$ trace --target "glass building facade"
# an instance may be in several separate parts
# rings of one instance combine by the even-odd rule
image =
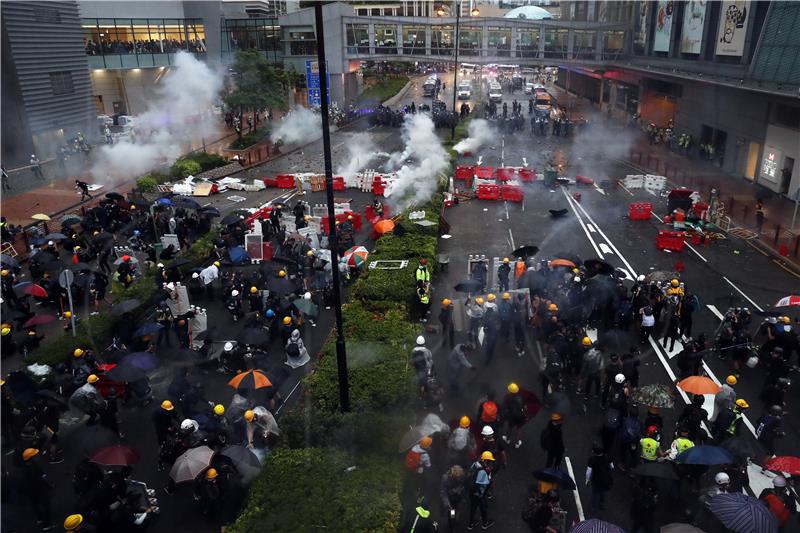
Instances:
[[[223,63],[231,62],[236,51],[241,50],[257,50],[262,51],[267,59],[274,62],[278,62],[282,60],[284,53],[280,27],[277,19],[252,19],[228,19],[223,21],[222,28],[221,49]]]

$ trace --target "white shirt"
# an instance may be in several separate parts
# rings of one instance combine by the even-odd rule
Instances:
[[[208,267],[204,269],[200,272],[200,277],[204,284],[207,285],[214,281],[218,277],[219,273],[219,269],[213,264]]]

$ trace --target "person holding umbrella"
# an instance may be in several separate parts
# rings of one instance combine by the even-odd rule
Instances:
[[[550,420],[542,432],[540,438],[540,444],[542,448],[547,453],[546,468],[558,468],[563,460],[565,449],[562,430],[563,416],[559,413],[551,413]]]

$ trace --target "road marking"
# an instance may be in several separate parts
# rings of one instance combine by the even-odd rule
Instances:
[[[604,254],[609,255],[614,255],[614,254],[610,247],[606,244],[601,242],[599,245]]]
[[[594,188],[599,192],[605,196],[606,194],[604,190],[599,187],[595,182],[594,184]]]
[[[708,263],[708,260],[699,253],[693,246],[688,243],[685,243],[688,248],[693,252],[702,260],[707,263]]]
[[[772,261],[778,266],[794,276],[800,278],[800,275],[799,275],[793,271],[787,268],[777,260],[773,259]]]
[[[617,184],[624,189],[629,195],[634,196],[634,193],[633,193],[626,187],[620,182]]]
[[[345,142],[342,142],[332,147],[332,151],[337,149],[345,144]]]
[[[652,213],[652,214],[658,221],[663,223],[663,219],[655,213]]]
[[[720,320],[724,320],[724,317],[721,312],[720,312],[716,306],[709,304],[708,303],[706,307]]]
[[[577,488],[572,491],[574,496],[578,514],[579,521],[583,521],[585,518],[581,501],[579,493],[577,489],[578,484],[575,478],[571,462],[569,458],[565,456],[564,459],[567,469],[569,475],[575,483],[576,487]]]
[[[596,233],[596,231],[593,225],[591,224],[587,224],[587,227],[591,233]]]
[[[504,167],[504,145],[505,143],[504,136],[501,141],[501,167]]]
[[[607,236],[596,222],[592,218],[579,202],[575,202],[575,204],[583,213],[590,222],[594,224],[598,231],[608,244],[611,248],[622,261],[629,270],[633,276],[636,276],[636,271],[619,251],[613,243]]]
[[[763,312],[763,309],[754,301],[740,289],[730,280],[725,276],[722,278],[735,289],[760,312]]]
[[[523,166],[526,168],[528,167],[528,163],[526,157],[522,157],[523,162]]]
[[[511,228],[508,228],[509,238],[510,238],[510,242],[512,249],[512,250],[516,249],[514,242],[513,234],[512,233]]]
[[[481,165],[483,156],[481,154],[478,158],[477,162],[476,162],[479,167]]]
[[[603,257],[601,252],[591,235],[587,229],[580,215],[575,208],[572,203],[569,195],[562,187],[562,191],[567,199],[568,204],[573,211],[581,226],[592,246],[600,258]]]
[[[508,203],[507,201],[504,201],[505,212],[506,216],[506,220],[509,220],[509,216]]]

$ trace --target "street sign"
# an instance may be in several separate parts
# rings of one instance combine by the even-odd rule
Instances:
[[[74,280],[74,273],[70,270],[63,270],[59,275],[59,284],[64,290],[69,289]]]
[[[306,60],[306,75],[307,97],[307,102],[310,107],[321,107],[321,95],[319,71],[319,66],[318,61],[312,60]],[[328,68],[328,63],[326,60],[327,99],[328,104],[330,104],[330,72]]]

